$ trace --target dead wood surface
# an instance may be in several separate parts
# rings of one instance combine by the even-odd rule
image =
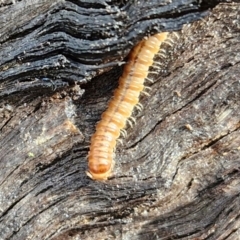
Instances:
[[[160,58],[158,62],[164,63],[158,75],[153,75],[154,82],[151,86],[150,96],[141,96],[143,111],[134,111],[136,126],[127,128],[128,135],[116,149],[115,164],[112,178],[105,182],[93,182],[85,174],[89,141],[95,125],[111,97],[122,68],[114,66],[125,57],[131,46],[130,42],[135,43],[148,32],[155,32],[154,27],[164,30],[177,30],[190,19],[195,20],[204,15],[204,8],[181,10],[176,18],[167,18],[166,8],[158,4],[155,10],[161,17],[161,9],[165,18],[161,19],[143,3],[137,12],[139,6],[123,2],[117,6],[117,0],[107,9],[117,14],[103,15],[112,23],[115,16],[121,18],[116,9],[135,9],[137,14],[127,21],[117,19],[116,22],[123,22],[122,30],[118,32],[119,40],[114,41],[107,30],[109,42],[94,32],[94,27],[104,33],[105,26],[86,25],[84,34],[75,32],[82,27],[79,15],[96,18],[106,1],[67,1],[36,1],[27,1],[0,1],[0,27],[1,40],[0,51],[0,173],[0,239],[51,239],[58,240],[65,239],[239,239],[240,233],[240,83],[240,3],[223,3],[218,5],[203,19],[183,26],[178,40],[172,33],[174,44],[163,46],[167,53],[166,59]],[[15,28],[9,23],[14,12],[18,21],[14,17]],[[91,3],[95,4],[95,10],[89,7]],[[26,15],[30,17],[28,22],[24,21]],[[128,25],[135,18],[135,24]],[[138,29],[138,22],[142,23]]]

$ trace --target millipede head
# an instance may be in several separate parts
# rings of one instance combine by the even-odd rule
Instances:
[[[109,161],[105,159],[92,159],[92,161],[89,161],[88,166],[89,167],[88,171],[86,171],[87,176],[94,180],[107,180],[108,178],[111,174],[112,169],[114,164],[114,162],[111,158]]]
[[[111,173],[96,174],[89,172],[91,171],[86,171],[86,175],[93,180],[107,180],[110,174]]]

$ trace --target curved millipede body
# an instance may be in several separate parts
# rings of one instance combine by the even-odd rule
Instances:
[[[129,59],[126,65],[125,65],[123,73],[119,80],[119,86],[115,91],[113,97],[109,103],[107,110],[102,114],[101,119],[96,126],[96,130],[91,139],[90,150],[88,154],[88,171],[86,172],[89,177],[95,180],[105,180],[110,176],[112,168],[114,164],[113,158],[116,142],[120,135],[120,131],[125,127],[127,120],[131,115],[134,108],[139,101],[140,92],[144,89],[144,81],[147,77],[149,73],[149,68],[153,65],[155,56],[160,50],[161,45],[167,38],[168,32],[164,32],[149,37],[143,40],[130,52]]]

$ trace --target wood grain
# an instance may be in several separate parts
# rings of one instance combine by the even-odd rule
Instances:
[[[81,47],[88,39],[74,41],[72,25],[70,19],[81,19],[78,14],[80,10],[95,17],[83,0],[77,6],[76,1],[15,1],[14,5],[7,1],[2,1],[0,11],[1,24],[0,67],[1,71],[0,82],[1,89],[0,112],[0,239],[22,240],[29,239],[68,239],[219,239],[239,239],[240,165],[240,84],[239,80],[240,44],[240,4],[231,2],[220,4],[209,10],[209,15],[201,20],[186,24],[179,31],[180,39],[166,48],[167,58],[159,74],[154,77],[154,83],[149,85],[152,89],[149,97],[143,95],[140,101],[144,107],[143,111],[134,113],[136,126],[127,129],[128,135],[123,144],[117,146],[115,159],[116,163],[112,178],[106,182],[96,182],[89,179],[85,174],[90,137],[115,88],[122,70],[122,66],[94,69],[94,65],[109,63],[115,65],[125,57],[130,49],[130,39],[134,43],[138,42],[149,29],[154,29],[154,24],[158,21],[160,27],[164,25],[160,13],[163,6],[155,7],[159,14],[155,16],[147,5],[136,6],[123,2],[115,8],[125,8],[126,12],[135,9],[139,14],[131,15],[132,19],[136,18],[136,24],[122,26],[124,35],[129,36],[127,45],[114,42],[100,49],[100,45]],[[172,12],[174,17],[170,19],[173,25],[196,11],[199,17],[203,11],[190,9],[179,14]],[[54,64],[62,55],[71,63],[64,63],[65,67],[53,68]],[[96,13],[106,1],[88,1],[95,6]],[[70,10],[78,16],[65,18],[63,13]],[[36,11],[26,5],[34,2],[39,4]],[[40,49],[39,44],[50,40],[51,44]],[[143,24],[142,33],[136,33],[136,26]],[[45,79],[30,81],[35,74]],[[87,24],[85,31],[93,32],[92,37],[96,34]],[[49,67],[41,73],[44,61]],[[60,30],[65,24],[67,31],[63,34]],[[80,80],[90,73],[88,81]],[[99,43],[100,36],[96,36],[96,43]],[[104,28],[97,26],[102,34]],[[12,19],[13,12],[19,13]],[[149,18],[145,18],[144,13],[149,14]],[[111,10],[116,2],[112,1]],[[27,53],[22,57],[24,49]],[[11,26],[4,23],[12,22]],[[22,60],[16,60],[19,55]],[[80,26],[81,21],[75,24]],[[108,47],[113,50],[108,52]]]

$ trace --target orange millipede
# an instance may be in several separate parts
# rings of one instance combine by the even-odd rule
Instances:
[[[88,155],[88,170],[86,173],[89,177],[95,180],[106,180],[110,175],[114,164],[113,157],[116,143],[121,131],[125,126],[128,119],[131,115],[134,108],[139,101],[140,92],[144,89],[144,81],[147,77],[149,73],[149,68],[154,64],[154,58],[159,52],[161,45],[167,38],[168,34],[166,31],[149,37],[143,40],[130,52],[128,61],[124,68],[123,73],[119,80],[119,86],[115,91],[113,97],[109,103],[106,111],[102,114],[101,119],[96,126],[96,131],[91,138],[90,149]]]

